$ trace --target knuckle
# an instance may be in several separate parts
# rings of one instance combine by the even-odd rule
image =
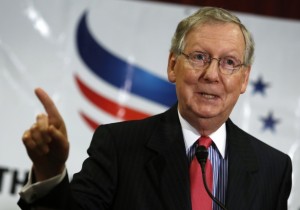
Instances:
[[[24,141],[30,138],[30,132],[31,131],[27,130],[23,133],[22,140]]]
[[[45,114],[41,113],[37,115],[36,118],[37,121],[40,120],[44,119],[46,116]]]
[[[37,123],[36,123],[32,124],[32,126],[30,128],[30,132],[33,132],[37,130],[38,128],[38,127]]]

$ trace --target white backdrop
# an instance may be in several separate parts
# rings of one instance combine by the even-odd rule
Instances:
[[[151,90],[149,96],[129,91],[136,83],[130,80],[132,72],[141,72],[144,76],[169,87],[166,82],[166,67],[171,37],[179,20],[193,12],[195,7],[133,1],[101,0],[63,0],[40,1],[34,0],[0,0],[0,128],[0,205],[3,210],[17,209],[18,192],[31,165],[21,141],[21,137],[25,129],[29,128],[35,119],[36,114],[44,111],[33,93],[34,87],[43,87],[53,98],[66,121],[71,147],[70,156],[67,164],[70,174],[79,170],[91,138],[95,124],[112,122],[130,118],[124,115],[124,110],[130,110],[143,116],[160,112],[166,109],[169,105],[156,98],[151,98]],[[289,210],[299,210],[300,206],[299,196],[300,192],[300,110],[299,77],[300,77],[298,52],[300,48],[300,21],[294,21],[237,13],[253,34],[256,42],[256,56],[247,92],[241,97],[231,118],[245,130],[278,149],[290,155],[293,162],[293,188],[289,203]],[[102,50],[108,58],[115,59],[125,65],[126,79],[122,90],[114,79],[121,77],[124,72],[118,72],[112,76],[105,74],[111,70],[109,65],[105,71],[91,68],[99,65],[94,62],[105,62],[101,56],[92,58],[83,56],[79,53],[85,42],[78,43],[76,37],[85,33],[89,36],[83,36],[97,53]],[[143,79],[136,79],[142,83],[147,83]],[[79,26],[81,20],[83,25]]]

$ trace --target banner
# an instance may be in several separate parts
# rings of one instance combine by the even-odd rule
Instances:
[[[37,114],[44,111],[34,94],[34,88],[41,87],[53,98],[65,121],[71,146],[67,167],[70,175],[80,170],[95,127],[101,124],[131,119],[141,118],[162,112],[176,102],[174,86],[167,81],[167,61],[172,36],[179,21],[199,8],[190,6],[134,1],[103,0],[75,1],[68,0],[34,1],[10,0],[1,3],[0,12],[0,110],[1,114],[0,123],[1,128],[0,137],[0,209],[10,210],[17,209],[18,193],[31,166],[21,139],[23,132],[31,126]],[[289,210],[300,210],[300,200],[296,198],[300,193],[300,106],[298,58],[300,30],[300,21],[288,20],[240,13],[236,13],[253,34],[256,44],[255,62],[252,68],[248,89],[240,98],[230,118],[243,129],[265,142],[289,155],[293,162],[293,187],[289,202]]]

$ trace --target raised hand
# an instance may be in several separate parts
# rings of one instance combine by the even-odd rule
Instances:
[[[45,91],[40,88],[35,89],[35,93],[40,101],[44,107],[46,114],[39,114],[36,119],[36,122],[32,125],[30,129],[26,130],[23,135],[22,139],[25,146],[28,154],[33,163],[33,170],[35,177],[37,181],[41,181],[50,178],[63,172],[65,167],[65,163],[68,157],[69,151],[69,144],[65,124],[61,116],[54,103]]]

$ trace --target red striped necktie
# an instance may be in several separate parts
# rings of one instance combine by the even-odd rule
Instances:
[[[190,184],[191,192],[192,210],[212,210],[212,199],[211,199],[206,191],[203,183],[201,167],[195,155],[190,165]],[[212,192],[213,180],[213,174],[211,162],[208,158],[205,166],[206,174],[207,185],[211,192]],[[203,146],[207,148],[212,144],[212,140],[208,137],[204,136],[199,138],[198,143],[199,146]]]

